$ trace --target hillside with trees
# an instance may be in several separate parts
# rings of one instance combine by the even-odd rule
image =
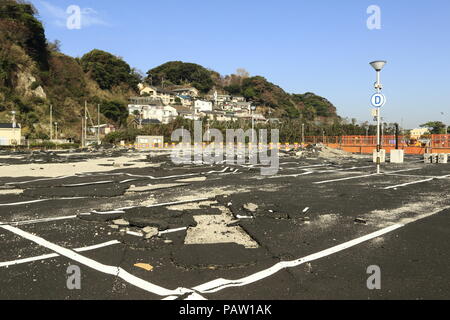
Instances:
[[[327,100],[312,93],[300,94],[290,94],[261,76],[251,76],[243,69],[238,69],[236,74],[223,76],[212,70],[197,64],[178,61],[167,62],[148,71],[145,79],[122,58],[101,50],[95,49],[79,58],[74,58],[60,52],[60,42],[56,40],[52,42],[47,39],[43,25],[36,17],[38,12],[32,5],[24,1],[2,0],[0,4],[0,122],[11,122],[11,111],[17,111],[17,119],[23,126],[23,134],[29,139],[47,139],[50,125],[49,108],[53,105],[53,120],[57,121],[64,134],[59,137],[79,139],[81,130],[81,120],[86,100],[91,114],[96,115],[97,104],[101,105],[101,121],[114,124],[119,127],[126,128],[128,115],[126,105],[129,97],[137,94],[137,84],[145,80],[149,84],[166,88],[181,86],[194,86],[205,98],[216,92],[243,96],[254,103],[266,115],[293,121],[319,121],[330,124],[340,120],[336,113],[336,108]]]
[[[37,12],[32,5],[22,1],[2,0],[0,4],[0,122],[10,122],[12,110],[18,112],[17,119],[23,126],[23,134],[29,139],[47,139],[49,131],[49,108],[53,106],[53,119],[58,122],[64,133],[64,138],[79,138],[81,129],[81,119],[84,107],[84,101],[88,102],[91,112],[95,114],[97,103],[102,105],[102,122],[112,122],[123,126],[127,117],[126,103],[129,96],[137,94],[137,85],[141,80],[141,76],[122,59],[104,51],[94,50],[84,55],[81,59],[68,56],[59,52],[60,41],[49,42],[46,38],[42,23],[36,17]]]

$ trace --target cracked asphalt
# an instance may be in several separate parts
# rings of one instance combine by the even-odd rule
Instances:
[[[327,158],[298,156],[282,152],[277,176],[261,176],[259,166],[227,164],[196,164],[174,165],[166,153],[148,153],[136,159],[133,153],[104,153],[98,152],[61,158],[62,154],[29,155],[23,154],[0,158],[0,165],[23,169],[23,176],[0,176],[0,299],[57,299],[158,300],[162,299],[199,298],[218,300],[377,299],[448,299],[450,295],[450,276],[448,272],[450,220],[450,164],[425,165],[419,157],[407,157],[405,164],[384,164],[382,175],[373,175],[375,168],[370,158],[358,157]],[[63,163],[75,166],[96,159],[97,170],[70,175],[26,175],[30,164],[58,165]],[[367,289],[367,268],[374,265],[381,268],[381,290]],[[67,268],[73,265],[79,266],[81,273],[81,290],[69,290]],[[146,240],[145,226],[157,230],[157,235]],[[118,165],[110,161],[118,157],[130,157],[130,161]],[[144,264],[151,267],[150,272],[135,265]],[[372,235],[381,230],[381,236]]]

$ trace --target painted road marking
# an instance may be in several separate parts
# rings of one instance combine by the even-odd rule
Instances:
[[[323,181],[315,182],[312,184],[324,184],[333,182],[344,181],[349,180],[362,178],[376,176],[380,176],[386,174],[384,173],[380,174],[374,173],[372,174],[363,175],[359,176],[355,176],[343,178],[336,179]],[[423,168],[414,168],[412,169],[407,169],[389,172],[386,172],[390,174],[395,173],[410,171],[419,170]]]
[[[434,177],[432,178],[416,181],[411,182],[397,185],[386,187],[382,189],[386,190],[394,189],[398,188],[416,184],[433,181],[434,180],[439,180],[444,179],[450,177],[450,175],[446,175],[444,176]]]
[[[104,181],[92,182],[86,183],[72,184],[62,185],[62,187],[72,187],[87,186],[94,185],[107,184],[115,182],[112,180],[107,180],[109,181]]]
[[[184,231],[188,229],[187,227],[183,227],[181,228],[171,229],[163,231],[160,231],[158,234],[158,236],[165,234],[173,233],[178,232]]]
[[[261,271],[254,274],[237,280],[219,279],[214,280],[198,286],[194,287],[193,290],[200,293],[214,293],[230,287],[241,287],[269,277],[283,269],[296,267],[311,261],[317,260],[322,258],[345,250],[371,240],[392,232],[409,224],[426,218],[439,213],[449,208],[448,206],[428,214],[420,216],[415,219],[410,219],[402,220],[405,222],[396,224],[359,238],[347,242],[342,244],[319,252],[296,260],[277,263],[270,268]]]
[[[194,291],[184,288],[178,288],[174,290],[170,290],[159,286],[144,280],[133,275],[120,267],[106,265],[81,255],[69,249],[60,246],[27,232],[12,226],[4,225],[0,227],[15,234],[38,244],[51,250],[60,255],[84,265],[100,272],[121,278],[123,280],[135,286],[144,290],[160,296],[171,296],[175,295],[180,296],[188,293],[192,293]]]
[[[0,268],[4,267],[8,267],[14,265],[22,264],[36,261],[45,260],[57,257],[59,257],[59,255],[55,253],[51,253],[53,254],[48,254],[44,255],[21,259],[5,262],[0,263]],[[114,241],[110,241],[103,243],[91,246],[80,248],[74,249],[74,251],[79,252],[83,252],[90,251],[109,246],[117,244],[120,244],[120,242],[116,240],[112,240]]]
[[[60,198],[48,199],[44,199],[28,201],[12,203],[0,204],[0,207],[11,206],[17,206],[21,205],[37,203],[42,202],[58,200],[73,200],[84,199],[87,197],[70,197],[68,198]]]
[[[47,218],[31,220],[14,222],[0,223],[0,225],[10,225],[17,226],[33,224],[49,222],[65,220],[73,219],[77,217],[76,215],[71,215],[73,216],[65,216],[61,217]]]
[[[370,234],[350,241],[342,244],[302,258],[296,260],[277,263],[272,267],[254,274],[247,277],[235,280],[221,279],[217,279],[195,287],[192,289],[201,293],[214,293],[229,287],[239,287],[247,285],[271,276],[276,273],[284,269],[296,267],[305,263],[325,257],[347,249],[381,236],[403,227],[403,224],[396,224],[391,226]]]

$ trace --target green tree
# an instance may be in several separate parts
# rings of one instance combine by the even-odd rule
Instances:
[[[135,91],[140,80],[139,74],[134,70],[124,61],[120,58],[106,52],[96,49],[84,55],[81,59],[81,64],[84,71],[90,74],[91,78],[96,81],[101,89],[105,90],[109,90],[116,86],[123,84],[126,84]]]
[[[431,121],[421,125],[420,127],[425,128],[426,128],[433,134],[445,134],[446,125],[443,122],[439,121]]]
[[[119,124],[120,125],[124,125],[128,116],[128,111],[124,103],[117,101],[105,101],[101,106],[100,111],[105,117]]]
[[[147,82],[151,82],[155,85],[160,85],[164,82],[166,84],[168,83],[176,85],[182,85],[189,83],[198,90],[203,93],[207,93],[213,88],[214,84],[213,78],[214,72],[207,69],[199,65],[191,63],[187,63],[179,61],[171,61],[152,69],[147,72]]]

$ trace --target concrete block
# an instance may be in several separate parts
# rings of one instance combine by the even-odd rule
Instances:
[[[438,163],[445,164],[449,163],[448,162],[448,154],[439,154],[438,157]]]
[[[391,150],[390,155],[390,162],[393,163],[404,163],[404,150]]]
[[[440,162],[445,160],[443,156],[442,160],[440,157],[440,154],[432,153],[434,154],[425,154],[424,156],[424,160],[425,164],[430,164],[447,163],[445,162]]]
[[[384,149],[380,150],[380,155],[381,163],[385,163],[386,161],[386,151],[387,150]],[[374,150],[373,153],[373,162],[376,163],[377,163],[377,150]]]

